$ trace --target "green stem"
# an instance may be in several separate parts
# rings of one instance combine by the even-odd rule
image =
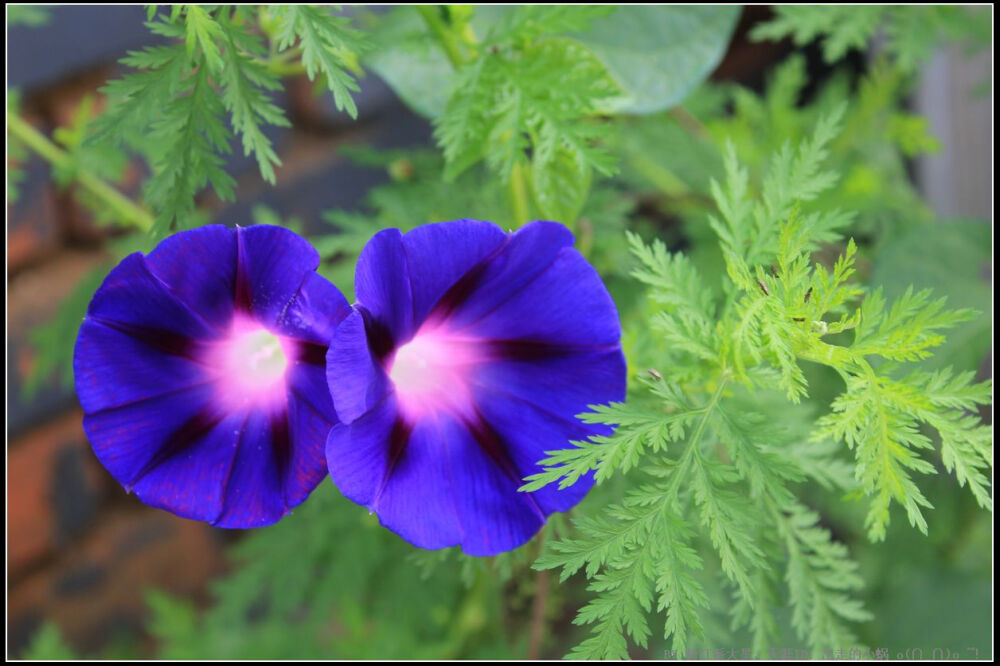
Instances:
[[[546,628],[550,580],[550,570],[542,569],[536,573],[536,586],[532,609],[532,616],[529,633],[529,639],[527,655],[527,660],[535,660],[539,659]],[[547,525],[542,528],[537,541],[538,547],[536,555],[536,559],[541,556],[546,536]]]
[[[440,15],[439,6],[417,6],[416,8],[424,20],[431,32],[439,42],[453,67],[458,70],[465,62],[458,40],[457,35],[446,26]]]
[[[672,117],[676,120],[681,127],[700,140],[710,140],[711,136],[706,127],[687,109],[683,105],[679,105],[672,108],[669,112]]]
[[[54,167],[73,171],[77,183],[106,204],[116,215],[118,219],[145,231],[150,230],[154,224],[154,219],[151,214],[120,192],[92,174],[76,169],[72,159],[68,153],[60,148],[15,113],[8,112],[7,117],[9,133],[47,161]]]
[[[280,77],[297,75],[306,73],[306,67],[301,63],[302,50],[300,46],[280,52],[273,52],[266,58],[254,58],[254,62],[266,68],[272,73]]]
[[[518,228],[530,221],[530,206],[524,168],[521,163],[515,163],[511,172],[510,179],[510,188],[511,208],[514,218],[514,223]]]
[[[729,370],[724,370],[719,379],[719,383],[708,402],[700,410],[702,414],[700,419],[689,439],[688,447],[681,456],[673,472],[673,476],[669,483],[665,498],[675,497],[679,493],[682,483],[688,479],[688,470],[694,460],[701,460],[701,453],[699,449],[701,445],[701,440],[707,428],[709,419],[722,397],[730,378]]]

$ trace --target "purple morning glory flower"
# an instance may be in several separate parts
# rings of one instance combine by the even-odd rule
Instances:
[[[532,493],[517,492],[524,477],[536,471],[545,452],[605,431],[574,418],[590,405],[623,399],[626,371],[616,307],[594,268],[573,247],[573,236],[562,224],[536,221],[510,235],[489,221],[463,220],[423,226],[404,235],[394,228],[377,233],[365,247],[356,266],[356,310],[339,325],[328,354],[328,381],[340,423],[331,429],[326,451],[331,477],[344,495],[378,514],[381,523],[419,547],[438,548],[460,544],[468,555],[491,555],[512,549],[531,539],[551,512],[568,510],[582,498],[594,482],[588,477],[562,491],[550,486]]]
[[[94,295],[78,335],[74,357],[76,391],[85,413],[84,428],[99,460],[117,480],[147,504],[223,527],[244,528],[272,524],[304,500],[326,475],[324,441],[337,418],[326,386],[325,355],[334,331],[351,309],[340,292],[315,272],[320,257],[308,242],[284,228],[268,226],[231,229],[221,226],[208,226],[175,234],[161,242],[147,257],[135,252],[114,268]]]

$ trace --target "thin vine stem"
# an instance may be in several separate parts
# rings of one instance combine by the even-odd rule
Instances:
[[[116,189],[92,174],[74,168],[74,177],[76,182],[112,209],[118,219],[144,231],[149,231],[154,226],[154,219],[152,215]],[[68,153],[59,147],[17,114],[8,112],[7,116],[8,130],[10,134],[52,165],[57,168],[73,169],[72,159]]]
[[[457,37],[454,32],[448,29],[441,17],[437,6],[417,6],[416,8],[432,33],[442,47],[451,64],[456,70],[466,63],[462,52]]]

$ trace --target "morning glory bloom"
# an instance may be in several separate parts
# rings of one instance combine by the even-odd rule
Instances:
[[[137,252],[123,259],[109,274],[90,303],[76,343],[74,361],[76,392],[85,413],[84,428],[97,457],[117,481],[147,504],[223,527],[243,528],[272,524],[302,502],[327,474],[323,447],[331,426],[337,421],[326,385],[325,356],[334,331],[351,309],[340,292],[315,272],[320,257],[307,241],[282,227],[265,226],[231,229],[216,224],[178,233],[162,241],[147,257]]]
[[[463,220],[422,226],[404,235],[394,228],[377,233],[364,248],[356,268],[356,308],[338,327],[328,354],[328,382],[339,421],[330,432],[326,452],[332,480],[345,496],[377,513],[381,523],[418,547],[434,549],[458,544],[470,555],[493,555],[522,545],[539,530],[551,512],[568,510],[582,498],[594,481],[588,477],[561,491],[552,485],[532,493],[517,492],[525,476],[537,472],[545,451],[568,447],[569,441],[608,431],[574,418],[589,406],[625,398],[626,372],[616,307],[594,268],[573,247],[573,236],[562,224],[536,221],[512,234],[487,221]]]

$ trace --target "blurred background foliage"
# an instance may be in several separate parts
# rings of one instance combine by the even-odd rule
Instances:
[[[913,182],[913,161],[942,149],[925,119],[911,110],[916,76],[935,50],[954,43],[971,53],[991,44],[988,9],[925,7],[783,7],[749,33],[755,41],[789,39],[796,47],[753,87],[708,78],[726,53],[741,11],[734,7],[410,7],[336,14],[322,8],[290,15],[277,8],[205,8],[169,6],[149,9],[150,30],[167,41],[126,59],[132,71],[103,89],[110,103],[87,98],[49,139],[20,122],[18,97],[8,94],[8,202],[17,197],[18,163],[33,151],[52,164],[52,176],[114,232],[107,261],[81,280],[55,317],[31,334],[39,358],[25,390],[56,374],[70,386],[72,341],[88,300],[110,266],[128,252],[149,250],[163,232],[208,222],[206,188],[222,199],[237,197],[220,156],[243,147],[268,181],[281,157],[271,146],[265,126],[287,124],[284,112],[267,100],[288,76],[305,74],[342,109],[356,114],[352,98],[366,69],[379,75],[413,111],[434,123],[436,146],[386,151],[358,145],[343,152],[360,167],[385,170],[389,181],[368,191],[361,209],[326,211],[323,230],[309,235],[325,260],[321,270],[351,297],[354,257],[375,230],[464,217],[490,219],[514,228],[533,218],[561,219],[574,230],[579,248],[605,276],[621,311],[627,349],[641,347],[648,313],[624,233],[630,229],[685,253],[708,283],[719,287],[727,269],[707,217],[716,211],[709,183],[724,180],[723,151],[731,144],[756,193],[776,152],[809,137],[820,118],[845,105],[843,120],[824,167],[840,177],[801,212],[838,209],[857,212],[847,232],[859,243],[859,279],[898,297],[910,286],[931,287],[952,306],[991,312],[990,221],[938,219]],[[246,534],[230,549],[231,571],[213,584],[209,607],[150,589],[148,631],[156,640],[152,655],[126,640],[96,657],[154,656],[165,659],[256,658],[513,658],[563,655],[585,635],[571,620],[588,597],[582,574],[561,585],[531,566],[549,542],[572,530],[558,515],[538,538],[515,552],[485,560],[450,552],[416,552],[327,483],[280,525]],[[896,657],[909,651],[944,649],[965,658],[990,658],[992,517],[944,474],[920,479],[930,503],[928,537],[896,519],[883,543],[871,544],[864,537],[864,504],[813,484],[798,487],[836,539],[848,545],[867,587],[860,594],[874,619],[854,626],[862,643]],[[991,317],[986,313],[955,328],[926,367],[981,371],[991,349]],[[803,420],[803,434],[843,386],[835,372],[808,367],[811,395],[805,406],[786,412],[787,421]],[[751,645],[745,630],[732,630],[725,611],[705,614],[707,640],[691,644],[711,651]],[[47,660],[74,656],[54,624],[44,624],[22,657]],[[149,176],[137,202],[113,193],[131,157],[145,161]],[[632,482],[619,476],[593,490],[577,512],[584,514],[618,500]],[[715,564],[702,575],[712,609],[731,605]],[[45,28],[45,9],[21,6],[8,12],[8,23]],[[663,657],[670,643],[656,631],[635,657]],[[787,611],[779,611],[781,648],[798,649]],[[261,207],[253,221],[302,226]],[[163,90],[136,111],[129,101],[163,83]],[[236,78],[229,84],[197,80],[199,70]],[[187,129],[199,137],[174,155],[178,133]],[[827,265],[842,248],[833,246],[816,254]],[[182,113],[199,115],[195,124],[180,126]]]

